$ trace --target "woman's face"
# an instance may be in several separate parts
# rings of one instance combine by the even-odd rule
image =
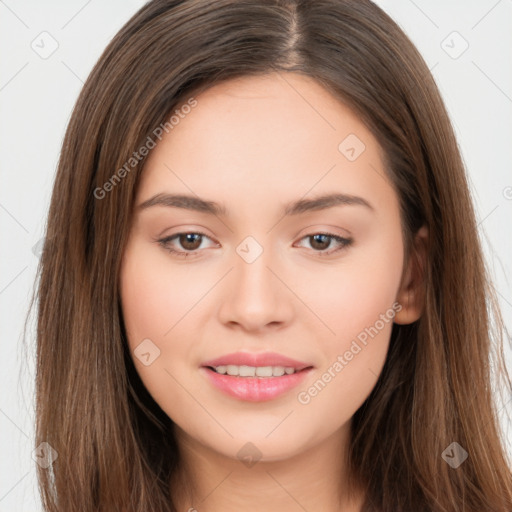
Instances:
[[[195,107],[180,109],[172,128],[150,152],[137,195],[134,221],[123,261],[121,277],[121,299],[129,346],[137,371],[152,397],[177,425],[177,436],[230,457],[275,460],[291,457],[348,430],[350,419],[373,389],[385,361],[393,321],[407,313],[400,303],[403,250],[398,198],[386,176],[377,141],[354,114],[313,80],[291,72],[239,79],[218,85],[197,96]]]

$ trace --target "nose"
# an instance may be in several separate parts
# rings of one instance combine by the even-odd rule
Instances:
[[[249,263],[235,253],[234,267],[227,280],[219,312],[220,322],[232,328],[237,327],[246,331],[262,332],[272,329],[280,329],[289,323],[293,316],[293,294],[286,286],[286,276],[282,275],[276,262],[271,256],[270,251],[265,251],[254,261]]]

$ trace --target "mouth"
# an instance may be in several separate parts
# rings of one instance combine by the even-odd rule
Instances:
[[[274,399],[284,395],[299,385],[314,368],[311,364],[304,363],[275,353],[255,354],[241,352],[231,354],[204,363],[199,369],[201,373],[214,388],[224,394],[236,399],[251,402],[262,402]]]

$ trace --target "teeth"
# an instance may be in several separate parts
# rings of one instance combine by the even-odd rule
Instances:
[[[246,366],[240,366],[238,370],[238,375],[242,377],[254,377],[258,370],[254,367]]]
[[[275,366],[255,367],[244,365],[239,366],[235,365],[224,365],[220,366],[214,367],[215,371],[220,374],[226,374],[231,376],[250,377],[277,377],[285,374],[289,375],[295,373],[295,369],[291,367]]]

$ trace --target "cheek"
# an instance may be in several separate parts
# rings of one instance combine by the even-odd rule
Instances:
[[[361,331],[375,324],[381,314],[385,313],[395,302],[401,277],[403,260],[401,234],[392,233],[386,237],[377,237],[369,243],[348,252],[344,258],[334,265],[316,265],[309,270],[301,269],[300,278],[296,278],[294,286],[300,296],[306,298],[308,304],[321,320],[325,327],[323,339],[328,340],[329,352],[335,349],[341,349],[346,342],[357,336]]]
[[[187,265],[171,266],[167,255],[163,249],[157,251],[149,244],[135,243],[127,247],[121,273],[121,297],[124,321],[132,350],[144,338],[154,339],[156,343],[161,344],[172,337],[173,332],[193,305],[199,301],[204,292],[198,282],[198,278]],[[207,289],[207,282],[203,287]]]
[[[323,364],[315,376],[303,386],[297,396],[298,402],[313,414],[313,410],[331,410],[339,422],[344,422],[357,410],[372,390],[380,374],[386,358],[395,313],[401,307],[395,302],[401,276],[403,260],[401,235],[398,233],[378,240],[347,257],[336,272],[325,270],[325,276],[318,275],[316,280],[308,279],[307,284],[316,283],[309,296],[313,307],[333,332],[322,335]]]
[[[194,347],[190,344],[186,334],[179,330],[186,326],[188,312],[199,300],[205,292],[198,289],[197,280],[191,281],[193,277],[185,266],[175,266],[172,272],[165,251],[157,251],[146,242],[134,242],[127,246],[120,276],[120,291],[124,324],[126,329],[129,349],[136,369],[143,383],[155,401],[171,416],[170,412],[186,410],[190,407],[188,395],[178,383],[184,380],[175,367],[177,362],[186,361]],[[172,411],[168,410],[170,396],[172,396]],[[149,354],[145,361],[144,354]]]
[[[177,334],[186,318],[187,311],[197,300],[197,291],[193,292],[194,287],[187,283],[187,271],[170,272],[166,251],[157,251],[147,243],[135,242],[127,246],[121,272],[120,291],[124,324],[126,329],[128,345],[135,367],[142,381],[155,400],[160,404],[165,400],[165,394],[173,388],[173,382],[169,374],[173,361],[185,359],[190,348],[187,338]],[[180,337],[184,342],[180,343]]]

